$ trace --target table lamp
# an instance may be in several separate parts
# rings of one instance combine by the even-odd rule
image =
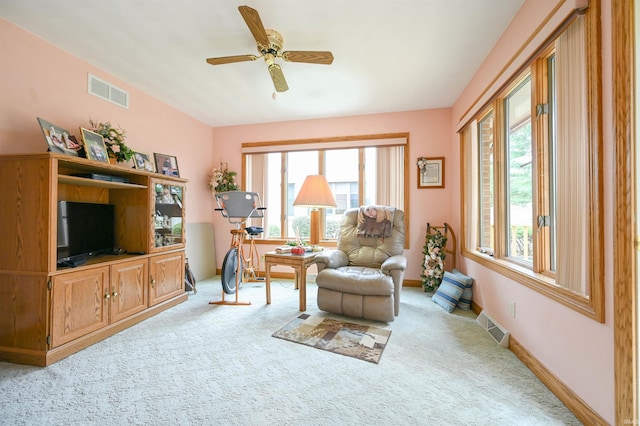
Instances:
[[[325,176],[321,175],[308,175],[305,179],[301,188],[296,198],[293,203],[293,206],[304,207],[311,207],[310,222],[310,244],[314,247],[318,245],[320,232],[319,227],[319,212],[318,208],[335,207],[337,206],[336,202]]]

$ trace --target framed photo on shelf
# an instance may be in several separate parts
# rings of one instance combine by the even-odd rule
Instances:
[[[164,154],[154,153],[154,157],[156,166],[156,172],[165,175],[179,177],[179,171],[178,166],[177,157]]]
[[[420,157],[418,160],[418,188],[444,188],[444,177],[445,157],[434,157],[430,158]]]
[[[39,117],[37,119],[42,131],[48,146],[48,151],[75,156],[79,156],[78,152],[81,147],[77,142],[73,136],[70,136],[68,131],[45,120]]]
[[[144,170],[150,172],[155,172],[154,164],[150,161],[149,156],[145,153],[134,151],[133,156],[135,169]]]
[[[80,129],[84,145],[87,158],[96,161],[105,162],[109,162],[108,153],[102,135],[81,127]]]

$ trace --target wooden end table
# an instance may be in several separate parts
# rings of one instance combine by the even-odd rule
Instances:
[[[315,263],[315,258],[318,252],[307,252],[301,255],[297,255],[288,253],[278,253],[274,251],[265,253],[265,270],[266,296],[267,304],[271,304],[270,268],[274,265],[281,265],[293,267],[295,274],[295,288],[299,290],[299,311],[306,311],[306,271],[308,267]]]

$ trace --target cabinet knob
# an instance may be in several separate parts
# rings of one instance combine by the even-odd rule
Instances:
[[[152,287],[156,287],[155,286],[156,281],[155,280],[152,276],[150,282],[151,280],[151,282]]]
[[[112,295],[114,298],[118,296],[118,294],[115,290],[112,294]]]
[[[111,295],[107,293],[106,295],[105,293],[105,299],[110,299]]]

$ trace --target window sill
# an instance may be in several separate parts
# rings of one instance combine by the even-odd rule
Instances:
[[[286,243],[293,240],[291,239],[261,238],[259,239],[257,238],[254,240],[257,245],[263,244],[266,245],[274,245],[278,246],[288,244]],[[320,240],[319,245],[323,247],[331,247],[335,248],[337,245],[337,240]],[[245,243],[249,243],[247,239],[245,239]]]
[[[594,309],[594,300],[588,296],[577,293],[556,284],[554,279],[545,275],[537,273],[516,264],[475,251],[463,250],[462,255],[467,258],[500,274],[512,280],[528,287],[568,307],[601,323],[604,322],[604,315],[598,310]]]

